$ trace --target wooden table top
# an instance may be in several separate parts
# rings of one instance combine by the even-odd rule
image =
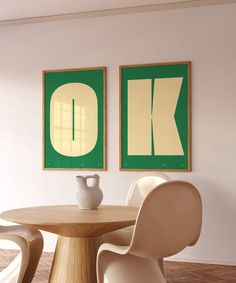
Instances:
[[[20,224],[23,224],[33,226],[38,229],[50,232],[67,237],[90,237],[97,236],[132,225],[135,223],[138,211],[138,208],[134,207],[123,206],[105,205],[101,206],[96,210],[80,210],[77,205],[57,205],[55,206],[44,206],[23,208],[6,211],[0,215],[3,219]]]

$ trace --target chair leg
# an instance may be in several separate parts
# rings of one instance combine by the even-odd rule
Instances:
[[[22,252],[22,259],[21,270],[18,279],[17,283],[31,283],[34,277],[43,249],[43,239],[42,235],[39,231],[35,230],[32,236],[32,240],[28,242],[28,252],[23,249]],[[28,253],[28,259],[27,256],[24,258],[24,252]]]
[[[164,264],[163,259],[158,259],[158,264],[163,275],[165,278]]]
[[[8,240],[13,242],[17,244],[21,250],[21,254],[8,266],[6,272],[2,273],[1,272],[2,276],[0,276],[0,283],[2,283],[2,278],[6,275],[9,270],[13,270],[12,271],[4,282],[10,283],[14,282],[15,283],[31,283],[35,274],[40,257],[42,253],[43,247],[43,239],[42,235],[39,230],[25,226],[21,225],[15,225],[13,226],[0,226],[0,239]],[[12,282],[13,274],[15,279]]]
[[[0,283],[16,283],[18,278],[19,272],[21,265],[22,255],[20,252],[11,263],[4,269],[0,272]]]
[[[20,247],[21,253],[10,263],[8,267],[1,272],[0,283],[31,283],[35,274],[38,264],[43,248],[43,239],[42,234],[36,230],[30,235],[32,239],[28,240],[20,236],[12,235],[7,235],[7,239],[12,241],[16,243]]]

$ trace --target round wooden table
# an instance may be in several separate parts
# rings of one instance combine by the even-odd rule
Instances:
[[[139,208],[123,206],[101,206],[96,210],[80,210],[77,205],[58,205],[56,206],[47,206],[24,208],[11,210],[1,213],[1,217],[6,220],[17,223],[32,226],[38,229],[57,234],[58,238],[50,275],[49,283],[96,283],[96,255],[98,246],[101,241],[98,237],[109,232],[133,225],[135,222]]]

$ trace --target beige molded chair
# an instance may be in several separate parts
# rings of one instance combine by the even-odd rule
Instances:
[[[161,259],[165,257],[171,256],[181,251],[186,247],[195,243],[199,237],[202,223],[202,207],[200,195],[196,188],[189,183],[182,181],[170,181],[160,185],[151,192],[145,199],[139,211],[131,242],[129,246],[119,246],[105,243],[100,246],[97,257],[97,271],[98,283],[142,283],[146,282],[151,283],[166,283],[166,281],[160,267],[157,263],[156,259]]]
[[[7,240],[11,241],[18,245],[20,249],[20,253],[16,257],[4,270],[0,272],[0,283],[30,283],[33,279],[43,248],[43,238],[41,233],[37,229],[26,227],[22,225],[17,225],[13,226],[0,226],[0,239]]]
[[[139,177],[132,182],[127,195],[126,204],[127,206],[131,206],[140,207],[147,195],[155,188],[159,185],[163,183],[171,180],[166,174],[160,173],[154,173],[150,174],[146,174]],[[110,243],[117,245],[129,245],[132,237],[133,231],[133,226],[131,226],[120,230],[108,233],[103,235],[103,242]]]

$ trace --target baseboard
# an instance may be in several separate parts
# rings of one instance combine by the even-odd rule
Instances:
[[[166,258],[165,261],[177,262],[194,263],[206,264],[221,265],[236,266],[236,262],[232,262],[228,261],[230,262],[221,261],[205,260],[194,259],[180,258]]]

